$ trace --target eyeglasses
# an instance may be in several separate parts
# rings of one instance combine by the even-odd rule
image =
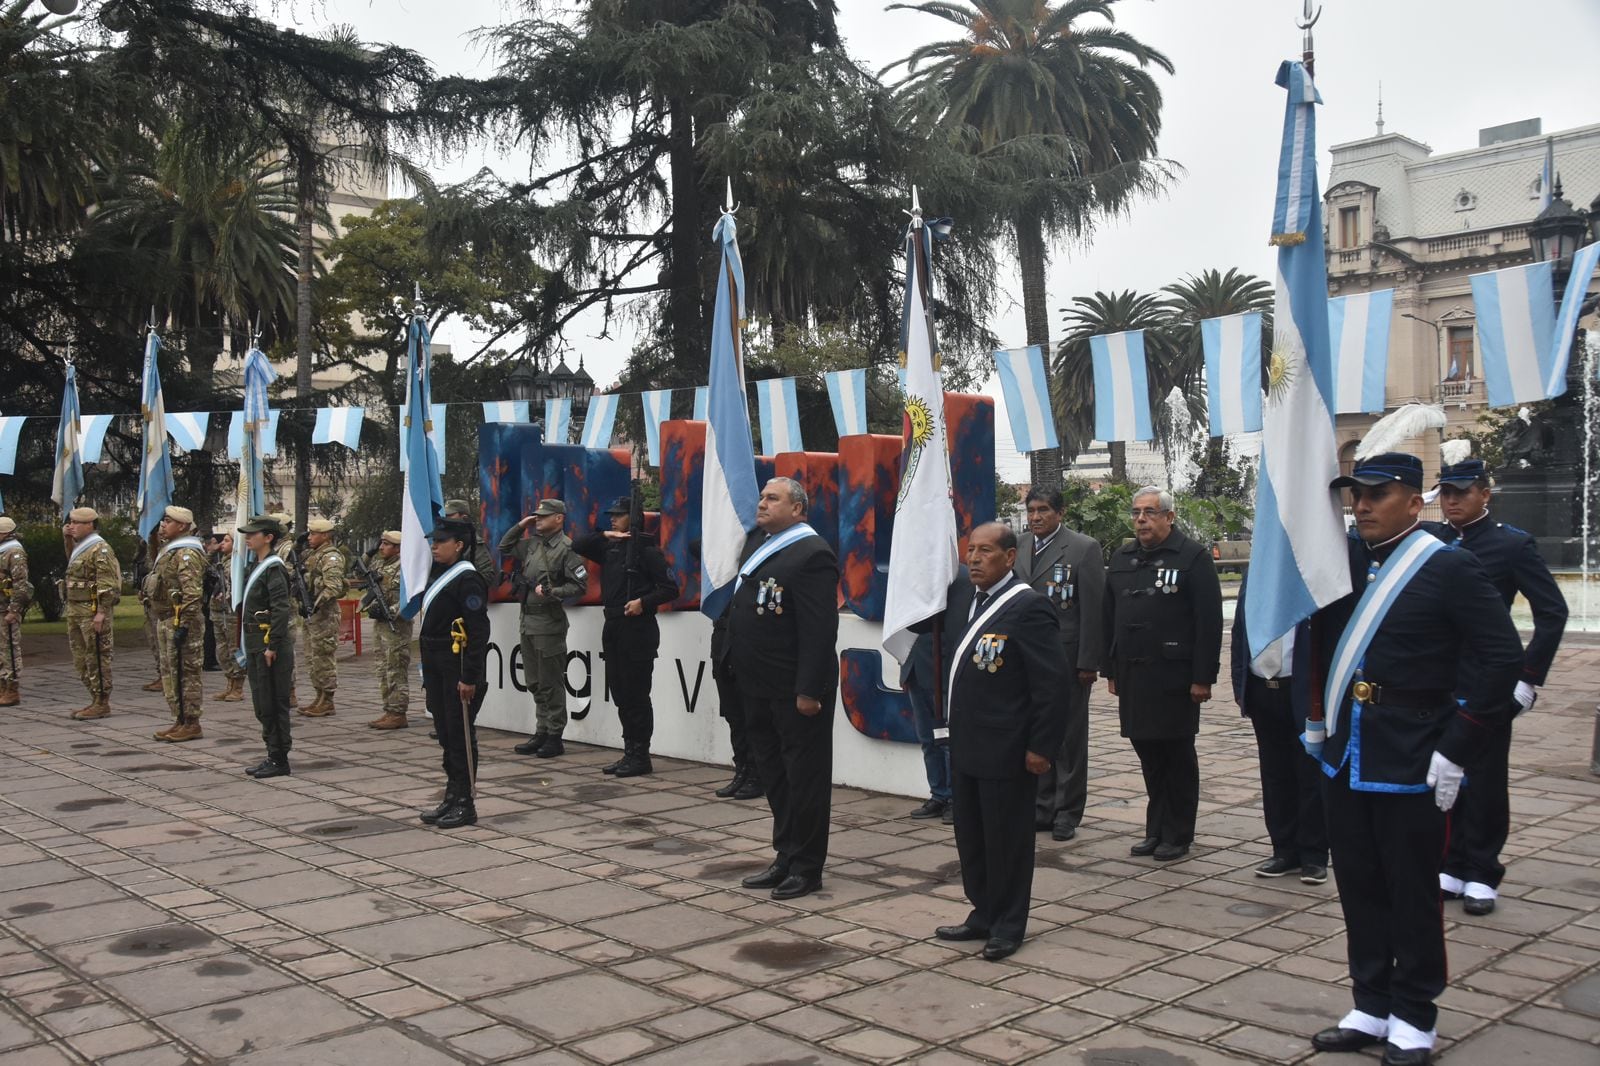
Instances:
[[[1130,511],[1130,517],[1136,520],[1142,517],[1154,518],[1167,512],[1157,508],[1135,508]]]

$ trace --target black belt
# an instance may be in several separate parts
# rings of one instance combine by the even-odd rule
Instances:
[[[1352,695],[1366,706],[1390,706],[1403,709],[1430,709],[1453,701],[1452,693],[1444,690],[1421,690],[1400,688],[1358,680],[1352,687]]]

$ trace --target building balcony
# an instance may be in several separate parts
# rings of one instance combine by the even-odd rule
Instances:
[[[1477,378],[1457,381],[1441,381],[1435,388],[1435,401],[1446,407],[1457,406],[1483,406],[1486,402],[1486,388],[1483,380]]]

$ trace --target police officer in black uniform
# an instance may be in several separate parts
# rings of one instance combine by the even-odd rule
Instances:
[[[420,821],[445,829],[476,824],[474,796],[478,751],[475,721],[486,694],[485,665],[489,638],[488,593],[483,578],[472,562],[474,532],[471,523],[457,519],[440,519],[432,534],[433,563],[420,611],[419,646],[426,707],[435,721],[447,783],[444,797],[438,808],[420,814]]]
[[[1488,746],[1509,706],[1522,665],[1522,647],[1499,595],[1475,555],[1435,541],[1420,525],[1422,466],[1417,456],[1385,453],[1360,460],[1352,473],[1330,484],[1350,489],[1356,528],[1348,548],[1353,591],[1312,618],[1322,675],[1339,695],[1324,704],[1326,741],[1308,737],[1307,747],[1321,757],[1332,862],[1346,924],[1354,1007],[1337,1025],[1313,1035],[1312,1045],[1320,1051],[1352,1051],[1383,1042],[1385,1066],[1416,1066],[1430,1061],[1437,1011],[1434,1001],[1446,985],[1446,957],[1437,874],[1446,841],[1448,818],[1466,767]],[[1476,669],[1463,687],[1460,662],[1475,659]],[[1372,634],[1364,654],[1359,654],[1361,633]],[[1381,615],[1372,605],[1390,603]]]
[[[245,773],[260,780],[292,774],[288,754],[291,749],[291,715],[294,668],[294,648],[290,626],[296,611],[286,565],[276,550],[286,531],[274,517],[260,514],[239,527],[245,549],[254,554],[254,561],[246,576],[240,608],[243,652],[253,707],[262,730],[268,757]]]
[[[635,517],[629,496],[618,498],[606,512],[611,518],[611,530],[597,530],[574,541],[573,550],[602,566],[600,577],[603,609],[602,653],[607,666],[607,682],[622,728],[624,747],[623,757],[602,770],[621,779],[653,773],[649,747],[653,732],[652,679],[660,638],[656,610],[677,597],[678,590],[657,541],[642,529],[643,508]],[[636,516],[641,528],[632,528]]]
[[[1479,558],[1508,610],[1519,591],[1530,605],[1534,632],[1523,654],[1523,670],[1516,686],[1510,714],[1497,721],[1494,737],[1481,758],[1468,767],[1468,777],[1452,814],[1450,841],[1439,879],[1445,898],[1462,898],[1465,913],[1481,916],[1492,913],[1505,868],[1498,858],[1509,833],[1508,771],[1513,716],[1532,707],[1558,648],[1568,616],[1567,604],[1530,533],[1491,519],[1488,511],[1493,486],[1484,460],[1471,458],[1442,468],[1439,477],[1439,504],[1448,522],[1425,524],[1430,532],[1446,542],[1466,549]],[[1465,684],[1474,664],[1470,659],[1462,663]]]
[[[1209,550],[1177,529],[1171,493],[1151,485],[1134,493],[1132,511],[1135,540],[1115,551],[1107,568],[1104,631],[1109,642],[1105,671],[1111,694],[1118,697],[1122,736],[1129,738],[1139,758],[1148,796],[1144,839],[1130,848],[1130,854],[1169,862],[1187,856],[1193,840],[1199,795],[1198,761],[1195,746],[1201,704],[1208,700],[1219,671],[1222,628],[1220,585]]]

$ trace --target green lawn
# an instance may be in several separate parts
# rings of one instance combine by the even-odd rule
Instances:
[[[141,631],[144,623],[143,610],[136,597],[124,598],[113,610],[113,631],[118,633]],[[64,618],[54,622],[43,621],[35,609],[24,619],[21,630],[24,635],[61,636],[66,635],[66,622]]]

